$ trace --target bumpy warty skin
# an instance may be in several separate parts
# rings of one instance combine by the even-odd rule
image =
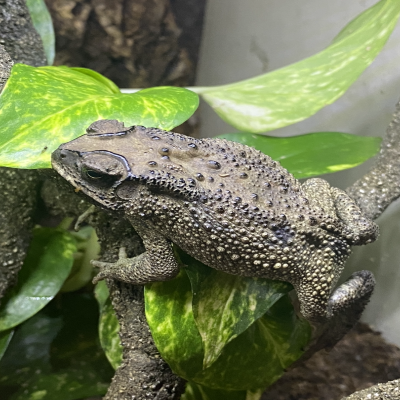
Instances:
[[[186,252],[210,267],[237,275],[267,278],[291,282],[297,292],[302,314],[310,320],[329,317],[327,307],[330,296],[350,252],[351,245],[362,245],[375,240],[378,234],[378,227],[365,217],[352,199],[344,192],[317,178],[308,180],[302,184],[277,162],[261,152],[247,146],[221,139],[195,139],[171,132],[137,126],[127,128],[117,121],[96,121],[88,129],[87,134],[59,147],[53,154],[52,163],[57,172],[97,204],[108,209],[123,211],[142,238],[147,251],[139,257],[107,265],[99,279],[109,276],[129,282],[142,284],[150,281],[171,279],[178,271],[169,243],[174,242]],[[344,297],[347,302],[356,300],[357,293],[350,298]]]

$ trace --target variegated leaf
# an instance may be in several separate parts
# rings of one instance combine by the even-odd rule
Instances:
[[[105,77],[100,78],[99,74],[85,70],[65,67],[42,67],[36,68],[21,64],[15,64],[9,79],[0,97],[0,166],[20,168],[50,168],[50,154],[62,143],[67,142],[85,133],[85,129],[93,122],[100,119],[117,119],[128,125],[140,125],[160,128],[168,130],[182,123],[190,117],[198,106],[198,96],[187,89],[171,87],[158,87],[142,90],[133,94],[116,93],[116,87]]]
[[[225,121],[240,130],[254,132],[263,132],[286,126],[305,119],[342,96],[380,52],[396,25],[400,11],[400,0],[381,0],[349,23],[326,49],[308,58],[283,68],[239,82],[221,86],[192,88],[204,98]]]
[[[273,282],[263,279],[231,275],[209,268],[191,258],[187,273],[192,284],[194,318],[202,338],[204,350],[204,369],[210,367],[220,355],[225,346],[244,331],[259,318],[278,300],[292,289],[291,285],[283,282]],[[183,262],[186,258],[182,257]]]
[[[100,310],[99,331],[100,342],[108,360],[114,369],[117,369],[120,365],[122,361],[122,357],[123,349],[121,344],[119,335],[120,327],[118,320],[112,306],[108,289],[104,281],[100,281],[96,286],[95,291],[95,295],[98,302]]]
[[[147,285],[145,290],[146,314],[156,345],[162,356],[168,363],[174,372],[188,380],[207,387],[226,391],[237,390],[254,390],[264,388],[279,378],[287,367],[302,354],[302,349],[310,339],[310,327],[306,321],[298,318],[287,296],[283,297],[272,306],[264,316],[260,318],[238,336],[229,342],[223,349],[221,354],[209,368],[204,369],[203,363],[204,353],[202,339],[196,325],[193,314],[191,289],[189,280],[183,269],[176,279],[166,282],[158,282]],[[271,285],[277,283],[271,281]]]

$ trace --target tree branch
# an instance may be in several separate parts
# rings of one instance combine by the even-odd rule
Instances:
[[[367,389],[356,392],[349,396],[342,399],[343,400],[360,400],[373,399],[398,400],[400,396],[400,379],[399,379],[385,383],[381,383],[371,387]]]
[[[177,399],[184,392],[185,386],[183,379],[173,374],[166,362],[162,359],[155,345],[146,319],[143,286],[135,286],[123,283],[109,278],[106,283],[110,291],[110,298],[120,324],[120,336],[123,347],[123,360],[121,365],[117,370],[104,400],[131,400],[133,397],[138,400],[151,398],[159,400]],[[118,257],[118,251],[120,247],[125,247],[129,257],[137,256],[144,251],[141,240],[128,221],[117,214],[101,212],[90,221],[91,225],[95,227],[102,249],[102,260],[109,262],[115,262]]]
[[[4,46],[11,58],[16,63],[22,63],[34,66],[40,66],[48,64],[46,58],[44,51],[43,44],[39,35],[33,26],[30,15],[24,0],[0,0],[0,44]]]
[[[0,44],[0,94],[9,77],[13,63],[9,55],[6,51],[4,47]]]
[[[373,168],[366,174],[347,189],[348,194],[356,201],[367,217],[374,219],[378,218],[387,207],[400,196],[400,101],[396,106],[396,110],[388,127],[381,146],[380,152]]]
[[[33,215],[36,208],[36,204],[39,181],[36,171],[20,170],[5,168],[0,168],[0,260],[0,299],[8,288],[13,285],[24,260],[29,243],[33,224]],[[0,92],[9,77],[13,62],[22,62],[33,65],[46,65],[46,60],[41,39],[34,28],[24,0],[0,0]]]

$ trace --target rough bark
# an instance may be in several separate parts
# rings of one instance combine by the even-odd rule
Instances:
[[[170,0],[172,11],[178,26],[181,30],[181,33],[178,39],[181,47],[186,50],[192,63],[193,67],[190,82],[189,80],[188,85],[194,84],[194,78],[196,74],[196,69],[198,62],[199,52],[206,2],[205,0]]]
[[[4,47],[5,46],[0,45],[0,94],[8,79],[13,63],[9,55],[6,51]]]
[[[24,0],[0,0],[0,44],[4,46],[11,58],[16,63],[22,63],[34,66],[46,65],[47,61],[44,51],[42,42],[39,35],[33,27],[30,15],[27,8]]]
[[[184,86],[193,84],[195,73],[194,65],[197,59],[205,0],[189,1],[176,0],[172,3],[182,25],[184,33],[189,32],[191,36],[181,35],[181,29],[178,25],[169,0],[136,0],[132,1],[112,0],[46,0],[54,22],[57,41],[55,65],[81,66],[94,69],[111,79],[120,87],[128,87],[141,88],[160,85]]]
[[[120,323],[120,335],[123,346],[123,362],[116,372],[108,391],[105,400],[131,400],[133,395],[135,399],[144,399],[153,398],[159,400],[166,400],[179,398],[185,387],[184,380],[174,375],[167,364],[161,357],[155,345],[148,326],[144,310],[144,303],[143,286],[135,286],[122,283],[108,278],[107,283],[115,312]],[[126,247],[129,256],[136,256],[144,251],[141,241],[129,222],[111,214],[100,213],[91,223],[96,229],[102,249],[102,259],[110,262],[117,260],[117,251],[119,247]]]
[[[342,399],[343,400],[366,400],[370,399],[379,400],[398,400],[400,397],[400,379],[399,379],[385,383],[378,384],[372,387],[355,393],[349,396]]]
[[[360,207],[370,219],[377,219],[385,209],[395,200],[400,196],[400,101],[396,106],[396,110],[390,123],[387,129],[386,134],[382,142],[380,152],[375,164],[370,171],[348,188],[347,191],[352,198],[354,198]]]
[[[0,226],[0,298],[4,295],[5,291],[16,282],[17,274],[22,265],[30,239],[30,232],[33,226],[33,215],[35,210],[39,181],[36,171],[16,170],[5,168],[0,168]],[[47,64],[41,40],[33,26],[24,0],[0,0],[0,91],[8,78],[13,61],[38,66]]]
[[[37,192],[38,184],[39,183],[36,171],[28,171],[4,168],[0,168],[0,175],[0,261],[0,300],[9,286],[15,284],[18,272],[22,266],[30,240],[32,227],[34,223],[32,218],[36,207]]]
[[[155,345],[146,321],[144,309],[143,287],[128,285],[115,281],[108,283],[114,308],[121,325],[121,336],[125,339],[124,343],[123,362],[116,373],[104,400],[131,400],[133,395],[135,399],[148,399],[167,400],[178,399],[184,391],[185,383],[183,379],[173,374],[169,367],[161,357]]]

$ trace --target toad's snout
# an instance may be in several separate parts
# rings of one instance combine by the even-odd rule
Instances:
[[[60,146],[60,147],[53,152],[51,158],[52,165],[54,169],[58,170],[61,165],[68,166],[72,166],[75,164],[77,156],[75,152],[65,149]]]

